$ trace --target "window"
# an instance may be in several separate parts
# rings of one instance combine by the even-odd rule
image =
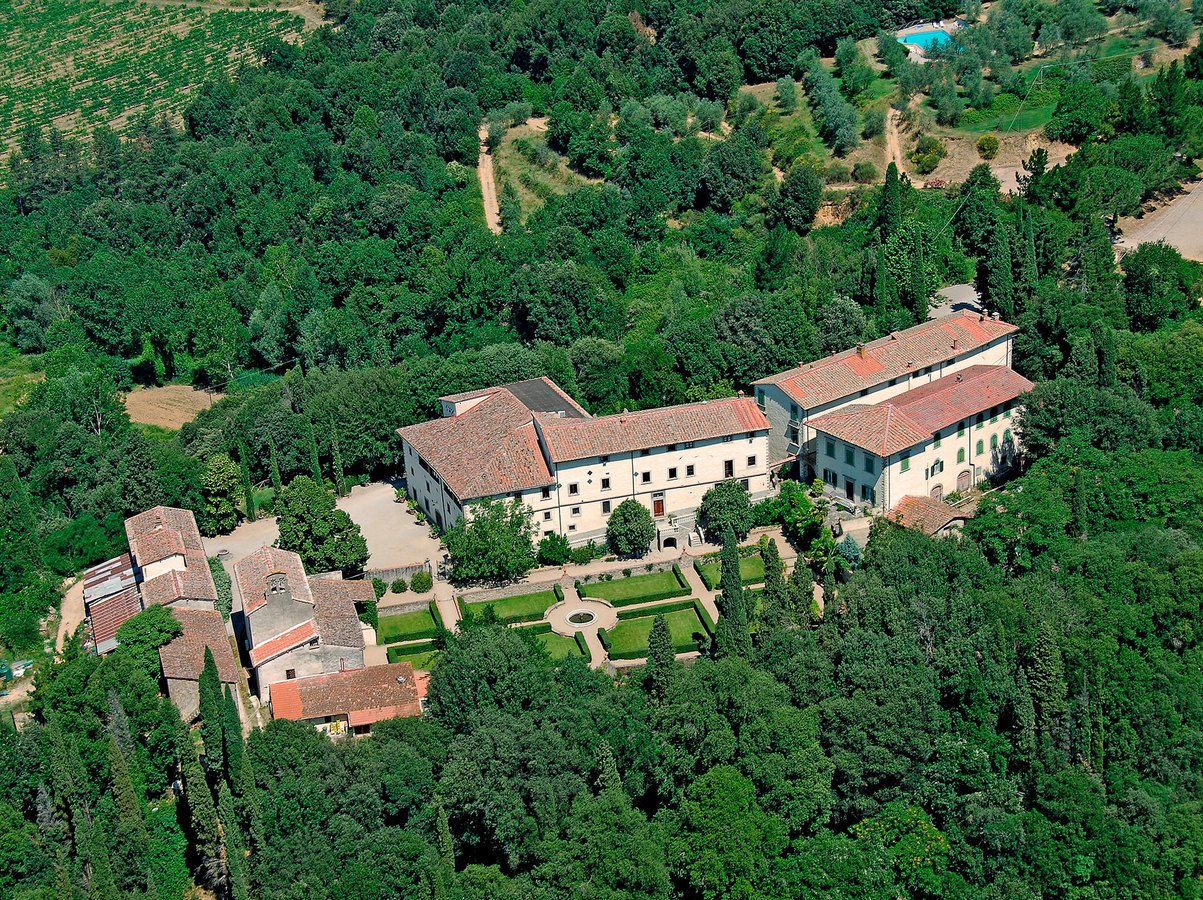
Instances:
[[[753,455],[747,457],[747,465],[750,467],[755,467],[757,464],[757,456]]]
[[[957,436],[962,437],[964,436],[965,428],[965,424],[963,421],[958,423],[958,427]]]
[[[602,502],[602,512],[605,514],[609,514],[611,511],[611,501],[607,500]]]
[[[957,463],[964,463],[965,459],[965,448],[960,448],[957,452]]]
[[[695,445],[695,441],[687,441],[682,445],[684,449],[692,449]]]
[[[521,491],[517,491],[512,493],[512,499],[517,500],[521,500],[522,496]]]
[[[861,501],[869,501],[870,489],[868,485],[862,484],[861,487]]]
[[[898,380],[897,378],[894,378],[889,381],[889,385],[892,386],[896,385]]]
[[[730,435],[724,435],[722,438],[722,442],[727,443],[725,442],[729,442],[732,440],[732,436]]]
[[[726,460],[724,463],[724,478],[732,478],[734,474],[734,464],[733,460]]]
[[[1010,429],[1006,429],[1004,432],[1003,439],[1005,443],[1009,444],[1013,441],[1012,433]]]
[[[541,492],[541,500],[549,500],[551,497],[551,487],[544,487]]]
[[[909,471],[910,465],[910,459],[909,461],[910,451],[903,451],[900,456],[900,460],[901,464],[900,469],[903,472]]]
[[[855,463],[855,450],[851,447],[845,447],[845,452],[844,456],[846,465],[853,466]]]
[[[645,448],[640,450],[640,456],[648,456],[651,452],[651,448]]]
[[[1003,418],[1010,419],[1012,416],[1012,411],[1009,405],[1003,412]]]
[[[554,534],[554,531],[550,529],[543,531],[543,536],[546,537],[550,536]]]
[[[552,517],[551,511],[543,511],[543,521],[551,521]]]
[[[571,516],[575,517],[579,517],[581,514],[581,506],[575,506],[570,509]]]
[[[996,434],[991,436],[990,441],[990,446],[992,450],[998,449],[998,435]]]
[[[608,463],[609,461],[609,455],[602,455],[600,458],[600,462],[603,463]]]
[[[641,474],[641,480],[643,484],[649,484],[651,480],[651,472],[646,471]]]
[[[934,437],[933,448],[940,448],[941,444],[941,435],[937,432]]]
[[[984,413],[978,413],[975,418],[976,427],[980,430],[983,426],[984,418]]]
[[[693,477],[695,473],[695,466],[691,464],[686,466],[686,477]]]
[[[292,668],[286,669],[285,676],[287,680],[294,680],[296,677],[296,670]]]
[[[790,415],[792,420],[798,420],[799,416],[799,408],[797,404],[791,403],[790,410]]]
[[[983,441],[979,439],[976,444],[976,454],[980,456],[980,455],[984,454],[984,445]]]
[[[678,475],[678,469],[675,467],[670,467],[668,470],[668,479],[673,480],[677,479]]]
[[[875,462],[874,457],[866,453],[863,460],[863,467],[865,472],[872,474],[875,470]]]
[[[930,474],[934,476],[935,475],[943,472],[945,467],[942,459],[936,459],[931,466]]]
[[[666,452],[673,452],[677,450],[677,444],[673,443],[668,445],[664,448]]]
[[[568,531],[571,532],[575,532],[577,528],[578,527],[574,524],[570,524],[568,527]]]
[[[765,398],[765,394],[763,389],[757,389],[756,395],[758,407],[764,412],[766,404]]]
[[[862,389],[859,393],[859,397],[864,397],[868,395],[870,390],[866,389]]]
[[[797,427],[790,425],[787,430],[787,439],[791,445],[797,445],[799,442],[799,432]]]
[[[610,477],[603,477],[601,480],[601,490],[605,491],[611,489],[610,481]]]
[[[575,483],[571,483],[569,486],[569,495],[574,496],[579,495],[579,484]]]
[[[745,490],[750,490],[750,483],[749,479],[741,479],[741,482]]]
[[[834,459],[835,457],[835,443],[831,440],[827,440],[825,443],[825,453],[827,457]]]

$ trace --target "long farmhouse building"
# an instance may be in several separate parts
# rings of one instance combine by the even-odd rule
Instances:
[[[707,489],[723,480],[741,480],[755,498],[769,492],[769,421],[752,398],[740,397],[596,417],[590,415],[548,378],[540,378],[442,397],[443,418],[400,429],[409,494],[438,528],[449,528],[463,516],[470,516],[473,501],[516,498],[530,507],[538,537],[557,532],[576,545],[603,539],[610,513],[622,501],[632,497],[649,509],[657,523],[657,547],[681,546],[692,528],[694,515]]]

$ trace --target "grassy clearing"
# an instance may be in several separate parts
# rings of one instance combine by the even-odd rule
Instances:
[[[576,656],[582,656],[583,654],[575,639],[554,633],[546,633],[538,636],[538,640],[543,644],[552,658],[558,660]]]
[[[0,355],[0,416],[7,414],[20,405],[35,385],[44,379],[44,373],[35,369],[38,357],[20,355],[10,348]]]
[[[605,600],[616,606],[620,606],[687,595],[690,589],[683,584],[672,570],[666,571],[580,585],[579,590],[582,597],[592,597]]]
[[[744,585],[763,583],[765,579],[765,569],[763,557],[759,553],[739,559],[741,580]],[[721,578],[721,566],[718,559],[697,565],[699,574],[708,588],[712,590],[718,586]]]
[[[499,621],[507,623],[515,623],[535,621],[542,619],[547,609],[560,601],[555,592],[550,590],[491,601],[475,602],[461,602],[463,610],[478,616],[484,613],[486,608],[492,608]]]
[[[440,655],[440,651],[431,649],[406,652],[406,648],[400,646],[388,647],[388,663],[409,662],[415,670],[429,671],[435,661]]]
[[[608,635],[610,644],[609,655],[615,659],[632,659],[646,656],[649,635],[654,621],[654,615],[621,620]],[[686,652],[696,649],[696,635],[704,634],[706,630],[695,609],[691,607],[664,614],[676,652]]]
[[[8,150],[26,125],[53,123],[66,133],[83,134],[95,126],[105,123],[119,129],[143,113],[166,112],[177,117],[188,103],[191,90],[206,79],[253,61],[256,52],[270,36],[291,37],[300,33],[302,21],[287,12],[211,11],[185,6],[154,6],[132,0],[73,0],[19,0],[0,6],[0,100],[0,154]]]
[[[428,607],[405,613],[380,617],[377,638],[379,643],[385,644],[431,637],[437,632],[436,623]]]
[[[553,151],[547,145],[546,132],[529,123],[509,129],[494,154],[495,180],[499,198],[504,184],[510,183],[518,192],[523,220],[554,196],[561,196],[592,181],[568,169],[567,160]]]

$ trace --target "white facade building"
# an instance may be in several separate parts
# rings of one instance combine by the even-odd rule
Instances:
[[[772,424],[769,443],[772,466],[799,460],[800,475],[808,481],[820,474],[823,467],[818,457],[812,420],[855,404],[876,404],[975,365],[1011,366],[1013,325],[977,313],[964,311],[927,322],[755,382],[756,402]]]
[[[854,404],[810,421],[816,444],[815,464],[823,481],[829,485],[834,496],[848,505],[864,505],[889,512],[906,496],[925,496],[939,500],[955,491],[963,492],[1011,466],[1019,449],[1016,432],[1018,399],[1034,385],[1006,366],[974,366],[875,405]]]
[[[755,498],[769,492],[768,441],[769,423],[751,398],[741,397],[593,418],[549,379],[541,378],[442,398],[444,418],[400,429],[409,493],[437,527],[448,528],[471,510],[472,500],[518,498],[530,508],[538,538],[551,533],[562,534],[574,544],[603,540],[610,513],[621,501],[633,497],[648,508],[657,522],[659,547],[679,546],[705,491],[722,480],[741,480]]]

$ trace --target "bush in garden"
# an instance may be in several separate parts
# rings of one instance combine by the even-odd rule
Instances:
[[[431,590],[433,586],[433,580],[430,573],[424,571],[420,571],[411,577],[411,586],[416,593],[425,593]]]
[[[559,534],[553,533],[544,536],[539,543],[537,554],[539,563],[543,565],[552,566],[564,565],[571,557],[571,549],[567,538]]]
[[[398,594],[405,593],[408,589],[409,586],[405,578],[398,578],[393,580],[390,586],[392,592]]]
[[[998,137],[993,134],[988,133],[982,135],[975,144],[980,157],[986,160],[991,160],[995,158],[1000,148],[1000,142]]]

